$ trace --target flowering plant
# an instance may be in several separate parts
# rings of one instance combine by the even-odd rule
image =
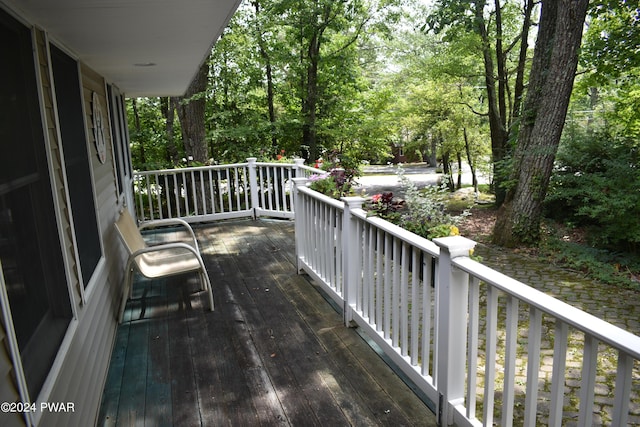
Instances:
[[[406,213],[402,215],[398,225],[414,233],[429,239],[448,236],[459,235],[459,231],[457,225],[468,213],[466,212],[458,216],[451,215],[446,210],[445,200],[446,196],[446,189],[433,186],[427,186],[422,191],[418,190],[415,184],[405,176],[403,168],[398,168],[398,173],[399,179],[404,189],[408,208]]]
[[[352,193],[353,181],[353,176],[349,174],[343,169],[338,168],[334,168],[327,172],[322,174],[315,174],[310,176],[309,179],[311,183],[310,188],[335,199],[339,199]]]
[[[321,158],[316,162],[316,166],[320,165],[328,171],[324,173],[311,175],[309,179],[311,183],[310,187],[314,190],[336,199],[353,194],[354,192],[355,179],[360,173],[355,161],[348,156],[343,154],[341,159],[338,151],[335,150],[328,154],[328,161],[326,162]]]
[[[422,190],[418,190],[414,183],[405,176],[403,171],[400,167],[397,172],[405,194],[405,200],[396,200],[391,192],[373,195],[367,207],[368,215],[377,215],[416,234],[429,239],[450,236],[459,235],[458,223],[467,213],[457,216],[447,213],[445,204],[446,190],[437,187],[429,186]]]
[[[368,215],[371,216],[378,216],[388,220],[391,222],[398,218],[398,213],[405,205],[404,201],[395,199],[392,192],[387,192],[373,195],[367,207]]]

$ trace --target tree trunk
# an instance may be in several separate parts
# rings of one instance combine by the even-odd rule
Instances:
[[[527,95],[524,106],[521,125],[514,157],[514,165],[511,179],[517,184],[508,191],[494,228],[493,243],[511,247],[525,244],[536,244],[539,240],[542,209],[565,119],[577,67],[578,56],[587,8],[589,0],[543,0],[540,23]]]
[[[317,91],[318,67],[319,58],[320,44],[317,33],[310,41],[308,51],[308,58],[306,82],[306,97],[303,101],[302,108],[302,115],[304,120],[303,129],[303,145],[309,147],[310,157],[314,160],[318,158],[320,154],[317,145],[316,119]]]
[[[455,189],[454,185],[453,174],[450,159],[450,153],[451,152],[447,151],[442,154],[443,172],[445,181],[446,179],[446,184],[449,191],[453,192]]]
[[[435,167],[437,168],[438,164],[437,163],[437,138],[430,134],[429,138],[431,146],[431,150],[430,154],[429,161],[430,166]]]
[[[495,45],[495,49],[497,73],[498,93],[498,101],[499,115],[501,123],[501,127],[506,131],[507,127],[507,78],[506,55],[504,51],[503,44],[502,18],[500,0],[494,0],[495,8],[496,34]]]
[[[524,82],[525,70],[528,48],[528,38],[531,25],[531,17],[533,9],[535,5],[534,0],[527,0],[524,10],[523,26],[521,32],[520,38],[521,42],[516,74],[516,79],[514,89],[514,95],[513,108],[511,114],[511,118],[509,122],[509,127],[513,124],[514,120],[520,116],[520,111],[523,100],[524,91],[525,87]]]
[[[465,144],[465,151],[470,169],[472,177],[472,183],[475,193],[478,193],[478,184],[475,166],[471,153],[469,140],[466,128],[463,128],[463,133]]]
[[[177,110],[182,128],[182,134],[186,155],[192,158],[193,162],[204,163],[208,161],[208,147],[206,142],[205,121],[205,92],[207,87],[209,67],[208,63],[205,59],[178,106]],[[197,214],[205,214],[212,211],[212,205],[210,187],[205,185],[200,185],[198,173],[195,177],[195,195],[189,177],[185,183],[185,188],[190,205],[198,208],[193,211]],[[204,195],[202,190],[204,186]]]
[[[132,104],[132,108],[134,116],[134,127],[138,135],[141,135],[141,128],[140,117],[137,105],[137,100],[134,98],[131,99]],[[143,165],[146,163],[145,149],[143,140],[139,137],[139,148],[140,164]]]
[[[482,40],[482,50],[485,73],[485,80],[487,96],[489,123],[492,151],[492,160],[494,172],[494,192],[496,195],[496,204],[501,205],[505,197],[505,191],[502,185],[503,177],[502,168],[502,162],[505,158],[507,152],[506,148],[508,140],[508,131],[505,125],[504,117],[500,115],[501,106],[505,105],[504,100],[500,100],[498,95],[505,96],[504,86],[499,83],[500,89],[496,88],[496,82],[493,57],[489,41],[489,37],[485,23],[484,16],[484,10],[485,2],[476,2],[476,29]],[[497,56],[503,55],[503,52],[496,52]],[[501,49],[501,41],[496,47]],[[499,71],[499,75],[505,70]],[[504,67],[499,64],[499,68]]]
[[[178,154],[177,147],[175,143],[175,134],[174,130],[175,120],[175,114],[176,102],[174,97],[168,97],[164,98],[161,98],[161,109],[165,122],[167,138],[166,155],[167,161],[174,166],[178,160]]]
[[[462,178],[463,172],[462,167],[463,169],[462,160],[462,156],[460,152],[456,152],[457,159],[458,171],[457,176],[457,180],[456,189],[461,189],[462,187]]]
[[[263,36],[263,30],[260,24],[260,19],[256,19],[258,44],[261,56],[264,62],[267,88],[267,99],[269,120],[271,127],[271,142],[272,148],[275,152],[277,148],[276,121],[274,94],[274,87],[272,73],[272,68],[271,59],[267,50]],[[259,1],[253,1],[256,17],[260,14],[260,5]]]
[[[183,97],[181,97],[177,110],[182,129],[183,142],[187,156],[192,156],[194,161],[204,163],[208,160],[208,148],[206,143],[205,126],[205,93],[207,86],[209,67],[208,62],[204,61]]]

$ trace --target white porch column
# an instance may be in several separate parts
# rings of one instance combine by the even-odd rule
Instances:
[[[440,425],[449,425],[453,423],[453,407],[464,402],[465,384],[468,300],[469,281],[467,273],[452,266],[451,260],[458,257],[470,255],[470,251],[477,243],[461,236],[451,236],[432,240],[440,247],[438,284],[436,288],[437,334],[436,370],[435,375],[436,386],[441,397],[439,402],[438,419]]]
[[[303,270],[301,262],[301,257],[305,256],[305,238],[307,218],[307,211],[304,206],[304,201],[299,192],[299,188],[306,186],[308,179],[303,177],[297,177],[292,179],[294,186],[294,201],[295,241],[296,258],[298,274]]]
[[[247,158],[249,173],[249,178],[251,201],[251,206],[253,213],[253,218],[256,219],[258,215],[259,206],[259,190],[257,177],[256,164],[257,158],[253,157]]]
[[[357,298],[357,286],[360,279],[362,267],[362,236],[358,236],[358,228],[352,215],[352,210],[357,209],[361,209],[365,199],[358,197],[341,197],[344,204],[342,246],[343,290],[344,307],[343,312],[345,326],[350,326],[353,319],[352,309],[356,306]]]

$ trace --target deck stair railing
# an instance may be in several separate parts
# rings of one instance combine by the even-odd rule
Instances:
[[[640,337],[584,312],[485,266],[469,257],[476,243],[459,235],[428,241],[377,217],[368,216],[362,208],[364,199],[356,197],[337,201],[309,189],[304,178],[296,178],[295,220],[298,268],[313,277],[333,299],[344,307],[345,325],[356,325],[365,331],[434,404],[441,425],[515,425],[602,425],[623,426],[636,423],[640,415]]]
[[[138,220],[174,217],[200,222],[227,218],[269,216],[295,219],[298,270],[309,274],[343,309],[345,324],[360,327],[431,401],[442,425],[478,426],[483,425],[599,425],[626,426],[640,421],[640,337],[586,313],[479,263],[469,256],[476,243],[459,235],[429,241],[365,212],[362,198],[331,199],[307,187],[307,176],[320,171],[303,165],[301,159],[293,163],[261,163],[250,157],[246,163],[137,173],[135,179]]]

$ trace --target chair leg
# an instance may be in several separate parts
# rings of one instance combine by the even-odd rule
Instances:
[[[211,283],[206,272],[201,271],[200,273],[202,282],[206,291],[208,292],[210,311],[214,311],[214,302]]]
[[[129,299],[132,297],[132,285],[133,281],[132,278],[133,274],[133,270],[129,269],[126,275],[125,282],[119,309],[119,315],[118,319],[119,323],[122,323],[127,301]]]

